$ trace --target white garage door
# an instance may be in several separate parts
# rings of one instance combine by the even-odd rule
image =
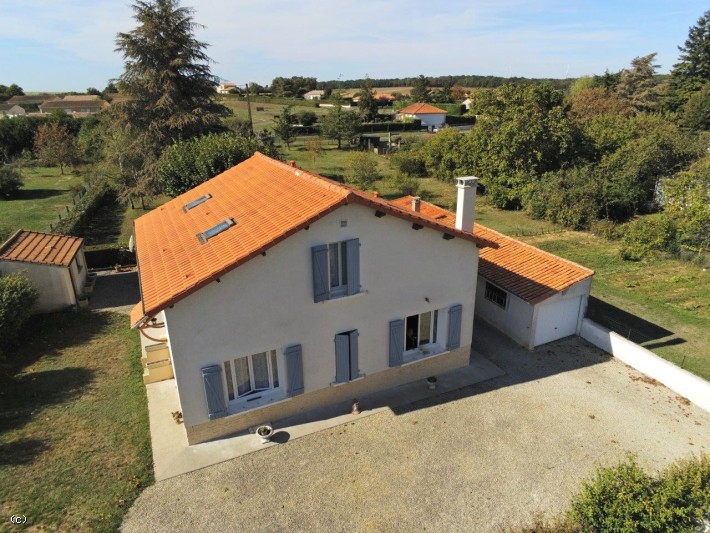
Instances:
[[[576,330],[580,305],[581,301],[581,297],[577,297],[548,304],[543,304],[539,305],[535,337],[535,346],[543,344],[575,334]]]

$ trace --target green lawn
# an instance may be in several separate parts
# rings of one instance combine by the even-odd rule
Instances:
[[[11,357],[11,379],[0,373],[0,507],[3,524],[0,529],[8,528],[8,516],[21,513],[28,518],[25,527],[33,530],[86,531],[115,531],[122,521],[122,517],[143,488],[153,482],[152,464],[145,388],[143,384],[138,333],[127,328],[127,316],[111,313],[68,312],[32,317],[24,329],[23,342]]]
[[[75,173],[70,170],[65,169],[65,174],[61,176],[59,168],[35,167],[37,168],[23,168],[21,171],[24,178],[24,185],[21,189],[17,198],[10,200],[0,200],[0,237],[21,228],[39,231],[49,231],[49,224],[55,222],[58,214],[68,205],[72,205],[72,198],[76,192],[71,188],[79,188],[83,183],[83,178],[80,173]]]

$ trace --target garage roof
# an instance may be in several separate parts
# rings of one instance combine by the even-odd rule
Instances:
[[[0,260],[24,262],[68,267],[83,244],[83,239],[78,237],[24,230],[19,230],[0,246]]]
[[[495,231],[479,224],[474,224],[474,235],[483,240],[497,244],[480,250],[479,261],[479,274],[509,292],[532,304],[541,302],[581,281],[593,276],[594,271],[575,263]],[[420,213],[455,228],[455,213],[449,211],[427,202],[421,201],[420,206]],[[406,209],[411,209],[412,197],[406,196],[392,201],[393,204]]]

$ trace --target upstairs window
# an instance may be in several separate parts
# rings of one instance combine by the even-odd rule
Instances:
[[[356,294],[360,292],[360,263],[359,259],[360,247],[359,239],[351,239],[334,243],[320,245],[312,247],[312,259],[314,298],[315,303],[332,299]]]
[[[500,307],[505,309],[507,305],[507,292],[494,285],[489,282],[486,282],[485,291],[484,295],[486,299],[494,303]]]

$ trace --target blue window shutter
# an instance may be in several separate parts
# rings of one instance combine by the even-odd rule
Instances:
[[[303,365],[302,352],[302,346],[298,344],[286,348],[284,352],[287,370],[287,392],[288,396],[295,396],[304,393],[304,387]]]
[[[398,319],[389,322],[390,327],[389,340],[389,363],[390,367],[401,365],[403,361],[404,341],[404,319]]]
[[[207,402],[208,414],[209,419],[212,420],[224,417],[227,413],[223,388],[222,377],[222,368],[218,365],[211,365],[201,369]]]
[[[348,334],[349,335],[350,369],[350,379],[357,379],[360,375],[358,355],[358,338],[359,334],[356,329]]]
[[[360,244],[358,238],[346,241],[347,259],[347,295],[352,295],[360,292],[360,263],[359,255]]]
[[[461,347],[460,346],[462,311],[462,305],[458,304],[449,307],[448,335],[447,338],[447,348],[452,349]]]
[[[318,303],[329,299],[328,268],[328,245],[319,245],[312,247],[312,263],[313,275],[314,297],[314,302]]]
[[[336,373],[336,383],[343,383],[349,381],[350,373],[349,347],[350,339],[348,334],[339,334],[335,336]]]

